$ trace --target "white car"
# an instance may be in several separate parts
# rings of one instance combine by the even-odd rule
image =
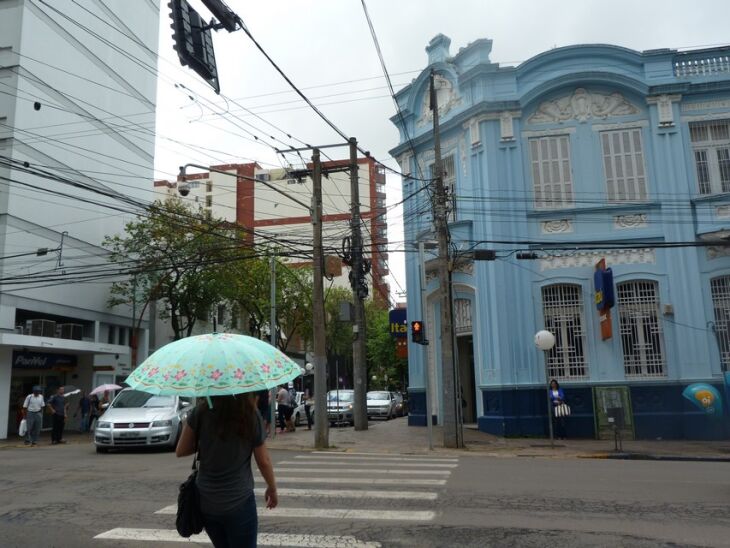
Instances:
[[[386,391],[371,391],[367,393],[367,412],[368,418],[377,418],[375,417],[390,419],[396,416],[396,399],[393,393]]]
[[[94,441],[97,453],[103,453],[111,449],[134,447],[164,447],[174,450],[182,430],[183,422],[192,403],[189,399],[172,396],[158,396],[128,388],[120,392],[106,409],[96,424],[94,432]]]

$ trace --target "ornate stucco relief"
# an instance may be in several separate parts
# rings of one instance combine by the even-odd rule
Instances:
[[[573,228],[571,220],[566,219],[561,219],[559,220],[549,220],[541,222],[541,231],[543,234],[564,233],[569,233],[573,232]]]
[[[444,116],[452,109],[456,106],[461,103],[461,98],[456,92],[452,83],[445,77],[437,74],[434,78],[434,84],[439,113],[439,117]],[[417,127],[421,127],[433,122],[433,115],[430,109],[430,93],[426,88],[421,110],[421,117],[416,121]]]
[[[730,108],[730,100],[717,100],[715,101],[696,102],[690,103],[683,103],[680,108],[681,108],[681,112],[691,112],[701,110],[706,110],[720,108]]]
[[[634,214],[614,216],[614,228],[619,230],[626,229],[644,228],[644,227],[648,226],[647,215],[642,213],[640,214]]]
[[[718,219],[726,219],[730,218],[730,205],[724,205],[720,206],[715,207],[715,217]]]
[[[639,113],[639,109],[624,98],[622,94],[617,92],[606,94],[595,92],[589,92],[583,88],[577,88],[572,95],[541,103],[535,113],[528,118],[528,123],[541,123],[562,122],[573,119],[583,123],[591,119],[605,119],[611,116],[618,116],[631,115]]]
[[[608,265],[627,264],[654,264],[656,261],[656,255],[654,250],[650,249],[624,249],[620,250],[590,251],[581,251],[562,253],[555,253],[549,257],[540,260],[540,271],[568,268],[585,267],[593,267],[601,258],[605,258]]]
[[[515,139],[514,134],[514,130],[513,117],[511,111],[503,111],[500,115],[500,137],[502,141],[512,141]]]
[[[717,258],[730,256],[730,246],[709,246],[706,251],[708,260],[712,260]]]

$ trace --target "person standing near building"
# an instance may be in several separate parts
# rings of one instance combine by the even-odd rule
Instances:
[[[311,411],[311,407],[313,402],[313,398],[310,394],[309,389],[305,389],[303,396],[302,396],[305,408],[305,412],[307,421],[308,430],[311,430],[312,424]]]
[[[282,385],[279,390],[276,397],[278,412],[278,416],[279,426],[282,433],[287,429],[287,415],[289,408],[289,402],[290,398],[289,393],[286,387]]]
[[[27,423],[27,430],[25,444],[27,445],[36,446],[41,429],[42,421],[42,413],[45,403],[41,387],[37,385],[33,386],[32,393],[25,398],[23,405],[23,413]]]
[[[64,427],[68,409],[68,405],[64,396],[64,389],[61,385],[57,390],[56,394],[49,399],[47,405],[52,415],[52,444],[66,443],[63,437]]]
[[[565,403],[565,396],[563,390],[556,379],[552,379],[550,382],[550,399],[552,403],[552,418],[555,432],[555,436],[559,439],[566,439],[565,415],[560,414],[557,412],[557,408]]]
[[[73,417],[75,417],[80,414],[79,431],[83,433],[89,432],[90,419],[91,405],[91,401],[84,391],[82,391],[77,410]]]

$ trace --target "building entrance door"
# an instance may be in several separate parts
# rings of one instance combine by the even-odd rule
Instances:
[[[476,392],[474,361],[473,339],[473,335],[457,336],[457,344],[459,365],[460,395],[463,423],[468,424],[476,423],[477,419]]]

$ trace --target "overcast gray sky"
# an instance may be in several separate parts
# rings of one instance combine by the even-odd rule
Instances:
[[[614,2],[589,0],[366,0],[396,92],[426,67],[425,45],[439,32],[452,38],[452,53],[477,38],[494,39],[491,61],[513,66],[553,47],[582,43],[609,43],[640,50],[659,48],[697,48],[729,43],[730,0],[619,0]],[[241,31],[231,34],[221,30],[213,35],[222,95],[229,99],[228,104],[207,87],[191,70],[180,66],[173,48],[166,0],[162,0],[156,162],[157,177],[174,178],[178,166],[188,162],[208,164],[257,160],[265,167],[280,166],[282,161],[264,141],[283,146],[267,137],[271,135],[287,143],[299,144],[240,107],[256,112],[270,124],[307,143],[337,143],[337,136],[298,98]],[[396,112],[389,96],[360,0],[227,0],[230,7],[240,15],[256,39],[287,74],[339,128],[360,141],[376,158],[398,168],[386,152],[397,143],[397,133],[389,118]],[[390,250],[402,249],[402,211],[398,207],[388,214]],[[403,253],[390,253],[391,292],[405,288]],[[393,175],[387,180],[388,204],[401,201],[400,179]],[[189,1],[206,19],[210,15],[199,0]],[[189,145],[172,143],[171,138]]]

